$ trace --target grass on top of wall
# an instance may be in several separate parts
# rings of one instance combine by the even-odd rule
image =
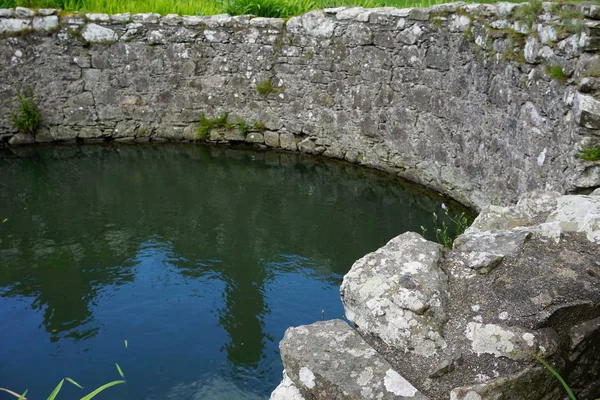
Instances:
[[[99,12],[111,14],[128,12],[135,13],[152,12],[164,15],[172,13],[183,15],[211,15],[225,13],[232,15],[239,15],[250,14],[265,17],[281,17],[286,18],[304,13],[310,10],[341,6],[358,6],[367,8],[388,6],[401,8],[410,7],[423,7],[450,2],[452,0],[0,0],[0,8],[12,8],[19,6],[33,8],[53,8],[71,11]],[[494,2],[493,0],[479,0],[480,4]],[[521,2],[518,0],[513,0],[513,2]]]

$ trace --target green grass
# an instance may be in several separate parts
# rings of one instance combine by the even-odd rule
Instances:
[[[578,158],[579,158],[585,161],[600,161],[600,146],[596,146],[598,147],[587,147],[582,150],[583,151],[578,154]]]
[[[552,66],[547,66],[546,65],[545,70],[551,78],[556,80],[562,83],[564,83],[567,81],[568,77],[561,66],[559,65],[554,65]]]
[[[265,97],[272,93],[281,93],[283,90],[283,88],[274,86],[270,78],[267,79],[261,82],[256,85],[256,92]]]
[[[40,112],[32,88],[28,87],[27,91],[18,91],[13,103],[13,110],[11,110],[10,117],[13,127],[23,134],[35,134],[40,124],[41,120]]]
[[[232,15],[250,14],[267,17],[281,17],[285,18],[302,14],[311,10],[342,6],[358,6],[367,8],[388,6],[401,8],[412,7],[427,7],[448,2],[452,0],[0,0],[0,8],[12,8],[19,6],[34,8],[56,8],[71,12],[98,12],[111,14],[128,12],[135,13],[153,12],[164,15],[172,13],[183,15],[211,15],[225,13]],[[482,0],[481,3],[492,3],[492,0]],[[516,3],[522,0],[511,0]]]

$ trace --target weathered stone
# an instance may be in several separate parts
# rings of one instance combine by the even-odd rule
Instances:
[[[127,23],[131,21],[131,14],[129,13],[122,13],[118,14],[114,14],[110,16],[110,20],[115,22],[122,23]]]
[[[532,217],[526,212],[510,207],[500,207],[491,205],[482,210],[471,226],[472,229],[487,230],[491,230],[510,229],[515,227],[531,225],[532,221]]]
[[[0,20],[0,34],[5,33],[17,33],[25,31],[31,28],[31,20],[25,19],[21,19],[15,18],[17,19],[4,19]]]
[[[443,308],[443,304],[447,287],[446,278],[439,266],[441,246],[427,241],[416,233],[405,233],[393,239],[380,249],[365,256],[356,262],[345,276],[341,288],[341,293],[347,318],[356,325],[361,332],[367,332],[378,337],[390,346],[418,356],[429,357],[444,349],[446,345],[439,331],[446,317]]]
[[[14,17],[15,13],[13,9],[0,8],[0,17],[3,18],[7,18]]]
[[[18,133],[10,138],[9,140],[9,144],[12,145],[24,145],[31,144],[35,143],[35,139],[34,135],[30,134],[24,134]]]
[[[330,38],[333,34],[335,24],[334,20],[329,18],[321,11],[312,11],[299,17],[292,17],[286,25],[288,32],[294,34],[304,34],[309,37],[324,38]]]
[[[280,142],[279,133],[272,131],[265,131],[264,134],[265,144],[270,147],[278,147],[280,146]]]
[[[44,31],[48,32],[56,30],[59,26],[59,21],[57,16],[47,16],[43,17],[36,17],[33,19],[32,26],[34,30],[39,31]]]
[[[589,129],[593,129],[600,130],[600,101],[594,98],[593,96],[577,93],[575,96],[574,107],[573,105],[574,111],[575,119],[578,124]]]
[[[547,219],[548,222],[559,222],[562,230],[566,232],[577,232],[584,233],[589,241],[600,243],[600,198],[596,196],[582,196],[571,195],[567,196],[563,196],[557,199],[557,209],[549,215]]]
[[[281,355],[288,376],[305,397],[324,400],[329,399],[416,399],[424,400],[427,398],[391,367],[389,363],[373,349],[353,330],[342,320],[332,320],[288,329],[280,345]]]
[[[107,44],[116,42],[118,39],[117,33],[113,29],[103,27],[97,24],[89,23],[83,28],[82,32],[82,36],[86,41],[90,43],[101,44]]]
[[[43,9],[38,9],[38,14],[41,16],[47,16],[56,15],[58,11],[57,9],[47,9],[41,8]]]
[[[411,27],[403,31],[398,34],[398,40],[403,43],[411,45],[416,43],[423,34],[423,30],[416,24]]]
[[[262,133],[256,132],[251,132],[246,136],[245,141],[249,143],[260,144],[264,143],[264,137]]]
[[[156,24],[160,21],[161,15],[156,13],[141,13],[139,14],[133,14],[132,18],[134,22],[152,24]]]
[[[284,370],[283,379],[279,385],[275,389],[270,396],[269,400],[305,400],[305,399],[300,392],[294,383],[287,375]]]
[[[89,21],[98,22],[108,22],[110,18],[108,14],[100,13],[88,13],[84,15],[86,16],[86,17]]]
[[[280,138],[280,142],[281,148],[286,150],[295,151],[297,150],[297,143],[296,139],[294,135],[290,133],[281,133]]]
[[[15,13],[16,17],[21,18],[31,18],[31,17],[35,16],[35,12],[32,10],[28,8],[22,7],[16,7],[15,9]]]

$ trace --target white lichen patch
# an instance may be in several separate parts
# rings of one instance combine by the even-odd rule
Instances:
[[[493,324],[484,324],[473,322],[469,322],[465,332],[467,338],[471,341],[472,350],[478,355],[485,354],[492,354],[498,357],[507,355],[514,351],[515,347],[511,340],[515,337],[514,333],[501,327],[501,326]]]
[[[302,367],[299,372],[299,378],[301,383],[306,387],[310,389],[312,389],[316,386],[315,380],[315,376],[312,371],[308,368],[306,367]]]
[[[390,369],[386,371],[384,379],[384,385],[387,391],[392,393],[398,396],[413,397],[417,393],[417,389],[413,386],[404,378],[394,370]]]

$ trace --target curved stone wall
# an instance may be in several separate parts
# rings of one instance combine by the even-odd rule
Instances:
[[[421,9],[375,9],[343,8],[315,11],[290,20],[223,16],[204,17],[149,14],[119,14],[56,15],[56,10],[0,9],[0,142],[16,144],[34,140],[17,133],[10,124],[10,102],[20,88],[34,87],[44,122],[34,141],[110,140],[128,141],[205,139],[222,142],[241,141],[329,156],[386,170],[444,192],[474,207],[514,202],[520,194],[537,187],[562,192],[584,190],[600,186],[600,170],[597,163],[579,161],[576,156],[582,146],[593,146],[600,142],[600,103],[596,92],[600,89],[599,12],[598,6],[544,4],[539,9],[528,4],[465,5],[460,3]],[[227,112],[229,123],[213,124],[204,119],[204,132],[197,131],[203,116],[212,120]]]

